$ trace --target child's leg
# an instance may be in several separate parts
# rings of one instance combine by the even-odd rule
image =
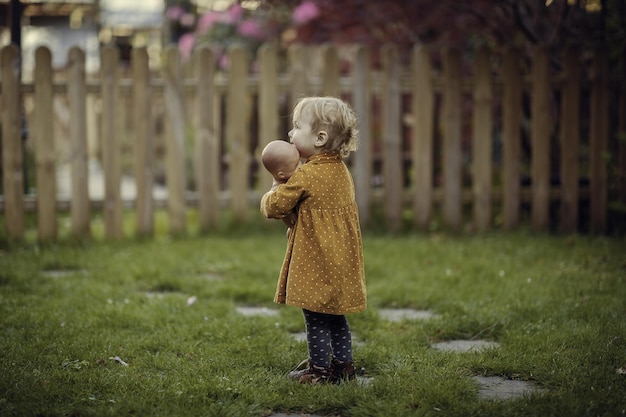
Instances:
[[[349,325],[345,316],[343,315],[328,315],[329,321],[329,326],[331,337],[332,354],[333,358],[342,362],[350,362],[353,360],[352,353],[352,339]]]
[[[316,366],[325,367],[330,366],[330,355],[332,352],[332,357],[342,362],[352,362],[352,339],[349,325],[344,315],[333,315],[303,310],[306,325],[309,356]]]
[[[326,319],[325,314],[318,313],[303,309],[306,327],[308,349],[309,351],[309,357],[314,365],[323,368],[329,368],[331,363],[330,355],[331,351],[330,340],[331,342],[331,334],[329,326]]]

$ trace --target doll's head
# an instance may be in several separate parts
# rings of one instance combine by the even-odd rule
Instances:
[[[263,149],[261,157],[263,165],[272,175],[278,182],[285,182],[289,179],[300,163],[300,156],[296,147],[288,142],[281,140],[275,140],[268,143]]]

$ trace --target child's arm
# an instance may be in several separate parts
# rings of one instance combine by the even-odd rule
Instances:
[[[283,220],[283,221],[287,227],[286,236],[289,239],[292,229],[295,224],[297,220],[297,213],[293,210],[281,219]]]
[[[288,228],[290,228],[294,226],[297,220],[297,216],[296,212],[292,210],[291,212],[290,212],[284,217],[282,219],[285,224]]]

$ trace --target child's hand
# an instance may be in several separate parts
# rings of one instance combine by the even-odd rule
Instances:
[[[292,229],[291,227],[287,229],[286,232],[286,238],[289,239]]]
[[[286,215],[285,219],[287,219],[287,221],[288,225],[292,226],[295,225],[295,224],[297,220],[297,216],[296,212],[293,211]]]

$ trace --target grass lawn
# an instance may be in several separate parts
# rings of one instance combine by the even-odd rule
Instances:
[[[524,233],[463,236],[408,234],[393,236],[365,230],[364,241],[369,307],[366,312],[349,316],[355,340],[355,358],[361,375],[373,378],[368,385],[349,383],[337,386],[304,386],[291,383],[285,376],[306,354],[306,344],[290,336],[305,329],[299,309],[271,304],[286,242],[282,222],[265,223],[173,240],[160,232],[155,239],[143,241],[75,243],[63,238],[63,243],[41,246],[34,243],[6,246],[0,252],[0,416],[265,416],[280,412],[340,416],[613,416],[626,415],[626,376],[617,371],[626,365],[626,240],[600,237],[557,237]],[[507,401],[482,401],[472,376],[498,376],[531,382],[546,391]],[[432,343],[457,339],[481,339],[498,342],[501,347],[480,352],[455,353],[434,350]],[[379,308],[424,308],[436,314],[432,320],[389,322],[378,316]],[[247,317],[237,313],[237,306],[260,306],[278,310],[277,316]]]

